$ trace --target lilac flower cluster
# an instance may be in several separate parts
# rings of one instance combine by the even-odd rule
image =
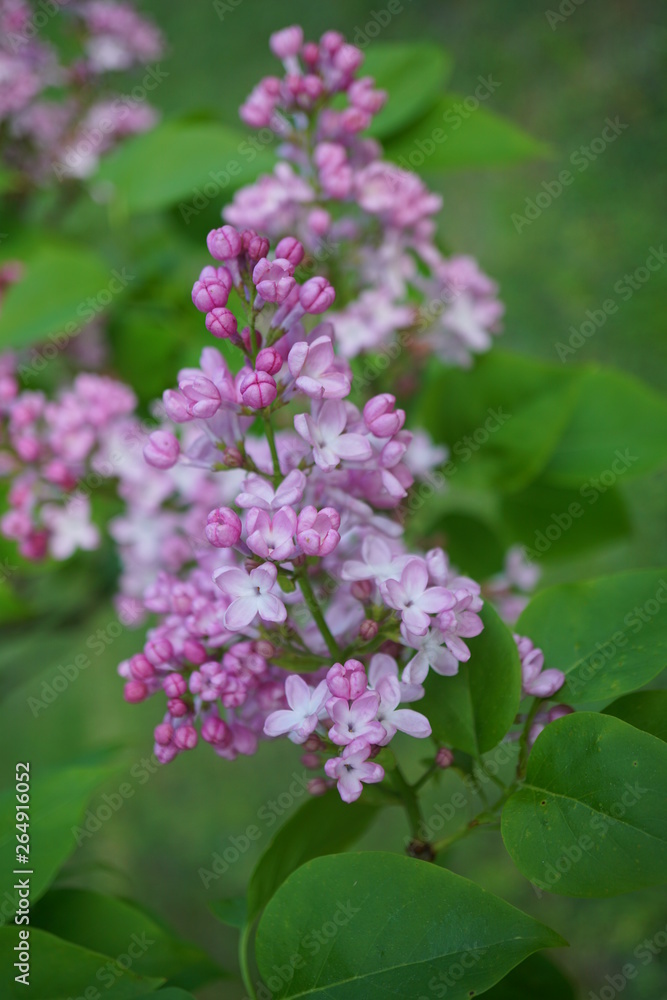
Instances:
[[[36,561],[48,554],[57,559],[66,559],[77,549],[94,549],[99,543],[99,531],[91,520],[90,491],[104,479],[117,474],[112,461],[103,459],[110,430],[134,410],[136,403],[132,390],[111,378],[90,374],[81,374],[51,401],[40,391],[20,390],[15,374],[15,362],[11,354],[0,357],[0,475],[11,480],[8,496],[9,508],[0,521],[0,531],[5,537],[17,541],[21,555]]]
[[[244,365],[234,375],[219,350],[205,347],[199,368],[180,371],[177,388],[164,392],[164,409],[176,427],[151,433],[144,450],[147,463],[162,474],[186,473],[217,484],[219,499],[200,524],[207,546],[192,548],[179,573],[162,570],[145,592],[145,609],[160,616],[142,651],[120,666],[127,701],[136,702],[161,692],[167,709],[155,732],[155,753],[165,763],[203,738],[225,759],[254,752],[260,738],[284,735],[305,746],[308,766],[325,768],[320,782],[335,778],[346,802],[359,797],[362,782],[382,779],[382,766],[369,760],[400,730],[418,738],[431,734],[424,715],[400,705],[421,699],[428,669],[450,676],[471,654],[464,640],[482,631],[480,585],[454,573],[441,549],[423,556],[407,551],[401,525],[392,515],[414,482],[410,461],[411,434],[404,429],[405,415],[389,393],[375,395],[360,410],[349,400],[353,377],[346,359],[336,354],[334,328],[322,315],[334,302],[334,289],[320,275],[300,282],[295,275],[305,250],[295,237],[283,237],[271,254],[268,239],[227,225],[208,234],[208,248],[216,263],[205,267],[193,287],[193,299],[210,333],[236,347]],[[228,308],[232,294],[237,294],[241,309]],[[252,433],[259,422],[264,436]]]
[[[144,101],[133,101],[106,91],[106,73],[123,71],[159,58],[163,50],[163,41],[159,30],[136,13],[130,4],[106,0],[81,0],[68,4],[55,2],[53,15],[64,18],[79,46],[78,56],[66,66],[61,61],[59,52],[48,42],[38,38],[39,28],[47,13],[40,5],[31,6],[26,0],[0,0],[0,126],[3,132],[3,155],[6,165],[21,172],[24,182],[43,183],[53,170],[58,177],[85,178],[94,172],[100,157],[123,137],[149,129],[156,121],[155,111]]]
[[[241,108],[241,117],[250,127],[272,131],[281,140],[279,161],[273,173],[238,191],[222,215],[231,224],[264,232],[276,239],[295,232],[320,270],[335,253],[336,267],[344,266],[347,302],[328,318],[335,326],[338,348],[344,356],[384,350],[400,330],[402,343],[413,346],[413,333],[421,334],[413,347],[417,356],[435,353],[450,364],[468,366],[474,354],[488,350],[503,313],[495,283],[481,272],[473,258],[465,256],[444,257],[436,246],[434,216],[441,208],[441,197],[429,191],[418,176],[383,160],[381,147],[375,140],[361,136],[384,105],[386,94],[376,88],[372,77],[358,77],[364,54],[335,31],[326,32],[318,43],[304,41],[302,29],[293,26],[271,36],[271,50],[283,63],[285,76],[263,78]]]

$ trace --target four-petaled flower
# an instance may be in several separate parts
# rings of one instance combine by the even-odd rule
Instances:
[[[213,578],[220,589],[231,599],[231,603],[224,613],[224,626],[230,631],[240,631],[252,623],[257,614],[264,621],[279,623],[286,620],[286,610],[282,601],[271,592],[277,580],[277,567],[271,563],[264,563],[247,574],[243,569],[222,567],[213,574]]]
[[[400,580],[389,579],[381,584],[381,593],[388,606],[401,612],[403,622],[408,629],[417,635],[424,635],[432,622],[430,616],[451,609],[456,603],[456,598],[452,592],[443,587],[428,587],[429,574],[425,561],[419,558],[411,558],[401,570]]]
[[[347,411],[344,403],[337,400],[326,400],[319,406],[314,406],[312,415],[303,413],[294,416],[294,425],[298,434],[313,447],[313,458],[317,466],[323,471],[330,471],[338,466],[342,460],[358,462],[368,460],[372,455],[372,449],[368,438],[358,433],[344,433],[347,422]]]
[[[264,733],[272,738],[286,734],[293,743],[303,743],[315,729],[318,723],[320,713],[329,694],[326,681],[323,681],[313,690],[302,678],[292,673],[285,682],[285,695],[290,708],[273,712],[267,717],[264,727]]]
[[[338,791],[343,801],[350,803],[358,799],[362,791],[362,783],[378,783],[384,779],[384,771],[381,766],[367,760],[371,752],[371,747],[362,737],[350,743],[339,757],[327,760],[325,764],[325,772],[327,776],[337,781]]]
[[[289,371],[295,380],[296,387],[312,399],[341,399],[349,395],[351,387],[351,377],[336,367],[333,345],[330,337],[323,335],[310,342],[300,341],[291,348],[288,358]]]

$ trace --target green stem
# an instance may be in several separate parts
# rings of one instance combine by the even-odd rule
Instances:
[[[390,772],[393,784],[401,798],[410,826],[412,835],[415,840],[422,840],[420,833],[423,827],[423,821],[419,804],[415,789],[415,786],[411,786],[406,780],[398,765]]]
[[[416,792],[424,786],[427,782],[440,768],[436,763],[432,763],[429,767],[413,785],[411,786],[413,791]]]
[[[250,972],[249,955],[249,947],[251,932],[251,924],[247,923],[242,929],[239,941],[239,949],[238,956],[242,980],[250,1000],[257,1000],[257,996],[255,991]]]
[[[313,589],[307,573],[307,568],[304,566],[297,571],[297,577],[304,600],[312,616],[315,621],[331,655],[338,661],[341,655],[341,653],[335,638],[329,629]]]
[[[273,466],[273,479],[276,480],[280,479],[281,474],[277,449],[273,427],[269,416],[263,416],[262,419],[271,454]]]
[[[524,726],[519,742],[519,758],[517,766],[517,780],[523,780],[525,777],[529,751],[528,740],[530,729],[542,703],[542,699],[536,698],[527,715]]]

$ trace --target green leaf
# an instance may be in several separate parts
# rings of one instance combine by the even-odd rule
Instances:
[[[469,574],[477,579],[486,579],[502,570],[506,549],[498,535],[488,523],[479,517],[458,511],[452,511],[437,520],[437,530],[444,533],[444,546],[452,562],[462,573]]]
[[[334,790],[322,796],[312,798],[306,802],[284,823],[271,840],[252,873],[247,892],[248,908],[248,921],[251,922],[289,875],[305,862],[324,854],[330,855],[345,850],[359,838],[377,815],[377,809],[364,803],[356,803],[353,809],[343,802]]]
[[[97,179],[111,186],[115,196],[124,210],[131,213],[158,210],[179,202],[182,220],[187,224],[211,203],[221,207],[236,188],[253,180],[262,172],[270,171],[276,159],[270,147],[260,148],[254,136],[218,123],[198,123],[171,120],[142,135],[125,142],[103,160]]]
[[[540,948],[563,945],[559,935],[473,883],[435,865],[389,853],[366,852],[314,859],[294,873],[269,902],[257,930],[256,952],[259,969],[277,1000],[299,997],[325,1000],[390,1000],[434,994],[431,983],[446,986],[448,1000],[464,1000],[489,988],[524,958]]]
[[[428,430],[436,441],[444,442],[450,448],[450,460],[443,470],[456,487],[494,488],[504,492],[518,491],[537,477],[557,446],[577,398],[578,375],[519,355],[495,350],[478,360],[473,371],[433,369],[421,394],[415,422]]]
[[[82,948],[36,928],[30,928],[29,944],[30,964],[29,988],[14,979],[14,975],[5,974],[4,995],[8,1000],[20,1000],[28,996],[33,1000],[61,1000],[84,995],[91,987],[110,1000],[124,1000],[145,995],[163,983],[162,979],[137,975],[132,966],[132,956],[125,951],[113,957]],[[0,927],[0,968],[11,970],[17,954],[13,950],[18,941],[19,927]]]
[[[29,868],[34,869],[30,879],[30,901],[32,906],[49,886],[65,861],[76,847],[75,828],[82,818],[88,800],[94,791],[113,770],[107,765],[100,764],[95,766],[72,766],[31,775],[29,811],[30,837]],[[15,863],[17,846],[15,829],[17,801],[15,787],[9,787],[0,794],[0,852],[0,896],[3,900],[18,899],[14,886],[15,878],[12,871],[21,865]]]
[[[374,43],[368,48],[361,74],[373,77],[378,88],[388,92],[388,99],[383,109],[373,120],[367,133],[377,138],[385,138],[408,126],[432,107],[451,72],[452,66],[451,58],[439,45],[430,43]]]
[[[547,667],[556,667],[566,673],[566,682],[557,697],[565,702],[580,703],[613,698],[647,684],[667,663],[667,570],[652,569],[617,574],[589,581],[553,586],[538,593],[521,615],[516,626],[517,633],[527,636],[544,651]]]
[[[581,490],[557,488],[542,477],[516,493],[501,498],[501,513],[514,539],[528,546],[530,558],[559,559],[577,557],[582,551],[611,543],[630,534],[631,526],[626,506],[618,488],[611,487],[602,493],[591,494]]]
[[[246,898],[244,897],[231,897],[229,898],[216,900],[211,903],[209,907],[216,918],[226,925],[240,929],[246,925],[248,916]]]
[[[624,481],[654,469],[667,459],[667,400],[638,379],[617,371],[591,368],[583,372],[577,404],[573,410],[564,432],[545,469],[545,475],[554,485],[579,489],[585,497],[599,495],[620,479]]]
[[[624,696],[618,699],[604,709],[603,714],[615,717],[639,729],[667,742],[667,690],[652,690],[635,692]]]
[[[63,345],[87,322],[104,309],[115,287],[112,272],[92,249],[66,245],[42,245],[26,263],[25,276],[6,292],[0,317],[0,345],[4,348],[24,348],[53,334],[61,335]]]
[[[667,799],[663,794],[667,771],[667,746],[662,741],[612,717],[582,711],[550,723],[538,737],[529,758],[525,783],[513,794],[504,807],[501,824],[504,843],[516,865],[538,888],[560,894],[588,897],[606,897],[653,885],[667,878]]]
[[[552,151],[548,145],[532,137],[514,124],[484,107],[472,94],[466,97],[454,94],[449,94],[442,97],[426,115],[389,141],[385,147],[386,156],[405,168],[420,171],[502,167],[522,162],[552,156]],[[478,104],[474,109],[470,106],[475,100]],[[481,83],[478,88],[481,95],[482,89]]]
[[[480,612],[485,627],[480,635],[467,641],[471,651],[471,659],[466,663],[460,664],[458,675],[451,677],[441,676],[431,671],[425,683],[426,695],[422,708],[431,723],[436,739],[476,757],[494,748],[509,730],[519,709],[521,694],[521,669],[517,648],[511,633],[488,601]]]
[[[574,988],[557,966],[542,955],[536,954],[531,956],[514,969],[499,983],[483,995],[488,1000],[560,1000],[576,1000]]]
[[[140,909],[126,901],[85,890],[64,889],[51,891],[41,899],[31,914],[31,923],[46,931],[57,932],[59,936],[81,947],[94,951],[115,955],[125,953],[131,943],[139,953],[132,965],[132,971],[138,974],[166,979],[172,984],[195,990],[204,983],[223,977],[223,971],[197,946],[180,940]]]

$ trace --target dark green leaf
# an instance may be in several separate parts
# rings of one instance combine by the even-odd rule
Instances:
[[[577,703],[590,702],[615,697],[644,685],[667,665],[667,571],[658,569],[628,572],[584,582],[553,586],[538,593],[521,615],[516,627],[518,633],[527,636],[544,651],[547,667],[556,667],[566,673],[566,684],[558,694],[560,700]]]
[[[385,149],[386,155],[407,169],[425,171],[500,167],[550,156],[551,151],[548,145],[532,137],[517,126],[480,105],[479,100],[472,94],[466,97],[450,94],[442,97],[426,115],[388,142]]]
[[[667,742],[667,690],[652,690],[635,692],[624,696],[618,699],[604,709],[603,714],[612,716],[620,719],[639,729]]]
[[[251,922],[290,874],[307,861],[324,854],[332,854],[345,850],[359,838],[377,815],[377,809],[364,803],[355,803],[353,808],[343,802],[334,790],[322,796],[311,798],[298,809],[275,834],[253,871],[248,888],[248,918]]]
[[[157,923],[155,919],[128,902],[85,890],[64,889],[53,890],[43,897],[32,912],[31,921],[34,925],[89,950],[115,955],[126,952],[130,943],[138,954],[132,965],[133,972],[143,975],[161,977],[171,984],[194,990],[204,983],[221,977],[225,974],[203,951],[194,945],[180,940]]]
[[[488,601],[480,612],[485,626],[480,635],[467,641],[471,651],[470,661],[460,664],[458,675],[446,678],[431,671],[425,684],[426,696],[422,704],[437,739],[475,757],[490,750],[497,745],[510,728],[518,711],[521,697],[521,670],[517,648],[511,633]]]
[[[485,991],[535,950],[564,944],[559,935],[469,881],[435,865],[398,855],[372,852],[317,858],[295,872],[270,901],[259,924],[256,946],[258,967],[277,1000],[299,997],[326,1000],[388,1000],[434,995],[432,984],[446,986],[448,1000],[465,1000]]]
[[[514,969],[499,983],[483,995],[488,1000],[539,1000],[576,1000],[574,989],[572,985],[556,965],[539,953],[531,956]]]
[[[54,333],[62,338],[62,347],[87,322],[103,309],[113,288],[113,273],[92,249],[65,245],[42,245],[26,263],[25,277],[7,290],[0,319],[0,344],[3,349],[11,347],[26,347]],[[103,291],[104,303],[99,297]],[[60,341],[54,340],[57,348]]]
[[[233,897],[231,898],[215,900],[210,904],[210,908],[216,918],[226,925],[240,929],[244,927],[247,922],[247,905],[245,897]]]
[[[517,867],[542,890],[583,897],[610,896],[653,885],[667,879],[667,797],[663,796],[667,773],[667,744],[611,716],[585,712],[564,717],[548,725],[538,738],[530,754],[525,782],[506,803],[502,817],[502,837]]]
[[[18,942],[18,926],[0,927],[0,967],[5,971],[3,996],[11,1000],[23,1000],[26,996],[33,1000],[63,1000],[83,996],[86,990],[95,990],[110,1000],[127,1000],[144,995],[159,986],[163,980],[137,974],[132,967],[132,956],[124,952],[113,957],[82,948],[36,928],[31,928],[29,940],[30,966],[29,987],[17,981],[5,970],[11,970],[16,957],[15,946]]]

